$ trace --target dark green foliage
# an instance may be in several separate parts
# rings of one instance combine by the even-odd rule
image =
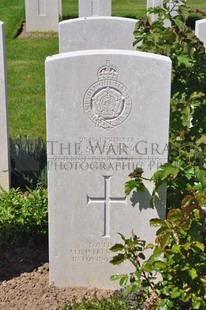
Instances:
[[[196,21],[204,18],[203,16],[197,13],[193,13],[189,14],[189,15],[187,19],[186,24],[186,25],[192,29],[195,30],[195,25]]]
[[[127,275],[113,276],[112,279],[119,279],[120,285],[126,287],[125,293],[136,292],[143,292],[142,300],[146,302],[153,291],[155,298],[149,300],[148,309],[159,310],[181,310],[206,309],[206,184],[206,170],[205,166],[206,144],[206,56],[204,46],[195,36],[191,29],[186,26],[189,10],[184,4],[185,1],[173,0],[177,15],[173,18],[168,8],[168,0],[164,0],[163,8],[150,9],[150,13],[157,13],[157,20],[152,24],[149,19],[141,19],[137,24],[135,32],[135,44],[142,43],[137,49],[169,56],[172,61],[172,77],[170,135],[169,162],[161,166],[159,170],[154,174],[151,180],[154,184],[151,203],[155,208],[158,188],[167,181],[167,204],[168,212],[166,220],[152,219],[149,224],[158,228],[154,244],[147,245],[134,234],[128,239],[121,235],[123,242],[114,246],[111,250],[117,253],[111,262],[117,264],[129,259],[136,271]],[[131,180],[126,183],[125,189],[127,195],[133,190],[146,190],[143,186],[144,178],[138,169],[129,175]],[[166,27],[164,23],[165,19],[171,22],[171,27]]]
[[[20,137],[15,140],[10,140],[11,166],[12,170],[11,171],[12,180],[11,178],[12,187],[19,188],[26,190],[25,185],[30,188],[36,188],[37,185],[40,184],[46,188],[47,182],[47,166],[46,145],[45,141],[41,138],[33,139],[26,137],[24,138]]]
[[[107,298],[97,299],[99,298],[90,299],[92,300],[85,299],[80,303],[78,303],[74,301],[73,302],[68,304],[63,307],[63,310],[115,310],[119,309],[124,310],[129,310],[133,308],[129,307],[125,301],[126,300],[123,300],[122,296],[118,295],[115,295],[111,297],[106,299]]]
[[[164,0],[164,8],[156,8],[149,11],[157,13],[158,18],[154,23],[150,23],[149,19],[142,19],[138,22],[134,33],[135,37],[135,44],[141,41],[141,46],[136,47],[141,50],[165,55],[170,57],[172,61],[172,84],[171,95],[170,128],[169,163],[162,166],[158,172],[154,175],[153,180],[156,186],[154,192],[154,196],[159,186],[166,181],[168,185],[168,196],[167,206],[171,209],[181,205],[181,201],[189,189],[195,186],[200,188],[205,186],[203,179],[205,174],[206,142],[206,88],[205,84],[206,76],[206,54],[203,45],[194,34],[191,29],[186,26],[186,21],[189,14],[188,8],[184,5],[178,5],[180,0],[174,0],[173,2],[177,9],[175,18],[167,8],[168,1]],[[166,19],[170,21],[172,27],[165,27],[164,20]]]
[[[123,242],[112,247],[110,251],[117,252],[111,262],[113,264],[119,264],[128,259],[135,266],[135,271],[129,274],[111,276],[111,280],[119,280],[120,285],[126,287],[125,294],[139,292],[141,292],[141,297],[142,303],[150,303],[151,309],[174,309],[180,310],[185,309],[190,310],[197,309],[206,310],[206,271],[205,267],[206,259],[206,208],[201,206],[206,201],[206,188],[203,194],[198,193],[191,191],[182,202],[181,209],[176,209],[170,210],[166,220],[152,219],[150,222],[152,226],[158,227],[155,244],[150,244],[146,245],[145,241],[141,240],[134,234],[128,239],[121,235]],[[153,251],[147,260],[148,251]],[[153,291],[155,298],[149,299]],[[157,279],[157,274],[161,275],[162,280],[159,280],[160,276]]]
[[[41,236],[47,236],[48,232],[48,206],[47,191],[42,188],[37,188],[36,190],[23,193],[16,189],[12,189],[8,192],[4,191],[0,191],[0,243],[21,243],[30,238],[30,237],[37,238]]]

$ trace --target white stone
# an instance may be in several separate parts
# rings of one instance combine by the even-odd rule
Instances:
[[[111,16],[112,14],[112,5],[111,1],[113,0],[78,0],[79,16],[79,17],[98,16]]]
[[[196,21],[195,26],[195,35],[202,41],[205,48],[206,48],[206,19],[203,19]]]
[[[59,0],[59,4],[58,2],[59,8],[59,16],[62,16],[62,0]]]
[[[9,190],[10,186],[10,171],[9,148],[8,123],[7,100],[7,87],[6,76],[5,53],[4,30],[4,23],[0,21],[0,125],[1,123],[0,130],[0,186],[2,186],[5,190]]]
[[[152,8],[159,6],[162,7],[163,1],[164,0],[147,0],[147,9]]]
[[[26,30],[27,32],[38,31],[58,31],[59,15],[61,15],[62,8],[61,5],[61,0],[25,0],[26,22]]]
[[[150,242],[154,241],[155,230],[149,226],[149,219],[157,217],[165,218],[165,188],[162,192],[157,210],[149,208],[150,193],[152,186],[150,182],[146,183],[149,190],[144,193],[134,193],[126,198],[124,192],[124,184],[129,179],[128,175],[137,166],[143,167],[145,178],[150,178],[160,164],[167,161],[167,149],[168,137],[171,70],[171,60],[167,57],[140,52],[121,50],[107,50],[84,51],[65,53],[46,58],[46,79],[48,162],[49,227],[50,283],[60,287],[73,286],[80,286],[104,288],[117,288],[119,283],[110,281],[110,275],[129,271],[128,263],[121,266],[113,266],[109,262],[113,254],[108,250],[112,245],[120,240],[119,231],[130,238],[132,230],[142,238]]]
[[[173,17],[177,16],[177,10],[179,5],[184,4],[184,3],[179,2],[179,4],[174,4],[173,0],[170,0],[167,5],[168,5],[168,7],[171,12],[171,16]],[[151,8],[159,7],[163,7],[163,0],[147,0],[147,10]],[[151,22],[154,22],[157,18],[157,14],[151,13],[153,14],[149,14],[149,15]],[[164,22],[165,27],[170,27],[171,25],[171,21],[166,19]]]
[[[147,0],[147,10],[151,8],[160,7],[162,7],[163,3],[163,0]],[[149,14],[149,15],[151,22],[153,22],[157,19],[157,15],[153,13],[151,14]]]
[[[60,53],[82,50],[97,49],[109,49],[136,49],[133,46],[134,38],[133,34],[137,20],[127,18],[115,17],[88,17],[86,18],[79,18],[71,20],[65,21],[59,23],[59,49]]]

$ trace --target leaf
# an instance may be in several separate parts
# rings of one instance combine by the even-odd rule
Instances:
[[[188,8],[186,5],[179,5],[179,11],[181,15],[184,19],[186,21],[189,15]]]
[[[142,168],[137,167],[133,172],[129,174],[129,177],[134,178],[141,178],[144,171]]]
[[[182,216],[181,211],[180,209],[173,209],[168,212],[167,219],[168,219],[173,222],[177,221],[177,220],[181,219]]]
[[[188,269],[190,270],[188,271],[192,279],[194,279],[198,277],[196,270],[193,268],[192,269]]]
[[[117,233],[122,237],[120,238],[124,241],[126,241],[126,240],[125,236],[121,233]]]
[[[151,219],[150,221],[150,225],[155,227],[160,226],[165,226],[165,224],[163,220],[159,219]]]
[[[137,192],[143,192],[147,189],[146,188],[142,181],[138,179],[136,179],[135,182],[136,182],[135,189]]]
[[[170,231],[171,226],[170,222],[165,220],[164,225],[163,225],[157,230],[156,235],[157,236],[163,235],[168,232]]]
[[[159,243],[161,248],[163,249],[170,244],[170,238],[171,234],[169,230],[168,233],[167,233],[161,237],[159,237]]]
[[[164,262],[158,261],[154,263],[154,269],[157,271],[164,269],[166,269],[166,264]]]
[[[122,276],[119,282],[120,286],[126,286],[128,282],[128,275],[123,275],[125,276]]]
[[[192,304],[194,310],[198,309],[202,309],[200,308],[201,306],[201,301],[197,300],[195,300]]]
[[[206,144],[206,134],[204,134],[197,140],[196,144],[197,142],[197,145],[204,144]]]
[[[163,310],[168,310],[168,309],[167,305],[163,304],[165,305],[160,305],[160,308],[158,309]]]
[[[191,242],[188,242],[184,244],[183,247],[187,252],[191,247]]]
[[[118,265],[125,261],[126,258],[125,255],[120,253],[120,254],[117,255],[113,257],[113,259],[109,262],[114,265]]]
[[[110,278],[111,282],[112,281],[120,280],[123,275],[112,275]]]
[[[145,259],[145,255],[143,253],[139,253],[138,256],[142,259],[144,260]]]
[[[200,99],[204,97],[206,95],[204,93],[200,92],[193,92],[190,96],[189,101],[195,101]]]
[[[148,273],[153,271],[153,267],[151,263],[149,262],[145,262],[142,266],[142,270],[146,272],[148,272]]]
[[[180,167],[174,165],[169,163],[167,163],[162,165],[161,165],[158,171],[154,173],[152,179],[154,182],[156,187],[158,187],[164,183],[168,178],[168,177],[172,176],[174,180],[176,178],[179,172],[180,168]]]
[[[125,247],[121,244],[116,244],[110,248],[110,251],[115,252],[122,251],[124,248]]]
[[[139,285],[136,283],[132,283],[132,284],[127,286],[123,294],[125,296],[126,296],[131,293],[134,293],[138,291]]]
[[[181,292],[179,291],[175,288],[176,290],[171,292],[171,297],[175,299],[181,295]]]
[[[201,168],[197,167],[195,169],[195,173],[198,180],[201,184],[204,188],[206,185],[206,170],[205,168]]]
[[[183,22],[182,18],[178,15],[176,16],[172,19],[173,22],[179,29],[182,28],[183,24],[184,26],[184,20]]]
[[[153,249],[154,247],[154,245],[150,243],[151,244],[147,244],[145,248],[146,249]]]
[[[198,248],[203,252],[205,251],[205,245],[202,243],[198,241],[194,241],[196,242],[192,242],[192,246],[194,246]]]
[[[135,189],[136,185],[136,184],[135,180],[129,180],[131,181],[127,181],[125,185],[125,195],[129,195],[131,192],[131,191]]]

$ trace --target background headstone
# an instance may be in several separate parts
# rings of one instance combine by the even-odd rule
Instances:
[[[108,288],[118,287],[118,283],[110,281],[110,275],[129,271],[128,265],[120,266],[113,266],[109,263],[113,254],[108,250],[119,238],[118,231],[130,238],[132,230],[142,238],[150,242],[154,241],[155,231],[149,224],[149,219],[157,217],[165,218],[165,198],[166,192],[163,188],[157,211],[149,208],[150,192],[152,188],[150,183],[145,184],[149,190],[144,193],[135,193],[126,198],[124,192],[124,184],[129,179],[128,174],[133,171],[136,166],[144,168],[144,177],[150,178],[157,169],[159,165],[167,161],[167,150],[169,123],[170,86],[171,76],[171,60],[167,57],[139,52],[119,50],[94,50],[63,53],[46,59],[46,82],[47,116],[49,219],[50,282],[57,286],[78,286]]]
[[[160,6],[158,7],[162,7],[163,3],[163,0],[147,0],[147,10],[151,8],[154,8]],[[156,18],[156,14],[149,14],[150,19],[153,23],[155,21],[157,17]]]
[[[162,7],[163,7],[163,0],[147,0],[147,11],[149,8]],[[185,3],[174,4],[174,1],[172,0],[170,0],[168,4],[168,7],[171,12],[172,17],[175,17],[177,15],[177,11],[178,5],[184,4]],[[150,19],[153,23],[157,18],[157,14],[149,14]],[[166,27],[170,27],[171,26],[171,22],[169,20],[165,20],[164,23],[164,24]]]
[[[147,0],[147,9],[152,8],[159,6],[161,7],[163,3],[163,0]]]
[[[61,53],[73,51],[92,49],[108,49],[106,48],[115,49],[136,49],[133,46],[134,36],[133,34],[137,20],[127,18],[115,17],[88,17],[86,18],[79,18],[71,20],[65,21],[59,23],[59,52]]]
[[[205,49],[206,47],[206,19],[204,19],[196,21],[195,26],[195,35],[203,42]]]
[[[9,190],[10,186],[10,170],[9,149],[8,125],[7,104],[7,89],[6,76],[5,53],[4,30],[4,23],[0,21],[0,125],[1,123],[0,130],[0,184],[5,190]]]
[[[59,0],[25,0],[26,20],[26,30],[27,32],[38,31],[58,31],[59,15],[61,10],[61,1]]]
[[[79,17],[98,16],[111,16],[112,14],[112,0],[78,0]]]
[[[62,16],[62,0],[59,0],[59,5],[58,3],[59,7],[59,16]]]

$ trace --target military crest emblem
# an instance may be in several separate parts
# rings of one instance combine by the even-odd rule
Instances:
[[[128,88],[118,80],[119,76],[119,70],[115,66],[111,64],[110,60],[107,60],[105,65],[99,68],[97,72],[98,77],[98,81],[91,85],[84,95],[83,103],[85,112],[88,116],[90,120],[96,127],[101,128],[108,131],[118,126],[124,122],[130,114],[132,107],[132,100],[128,93]]]

